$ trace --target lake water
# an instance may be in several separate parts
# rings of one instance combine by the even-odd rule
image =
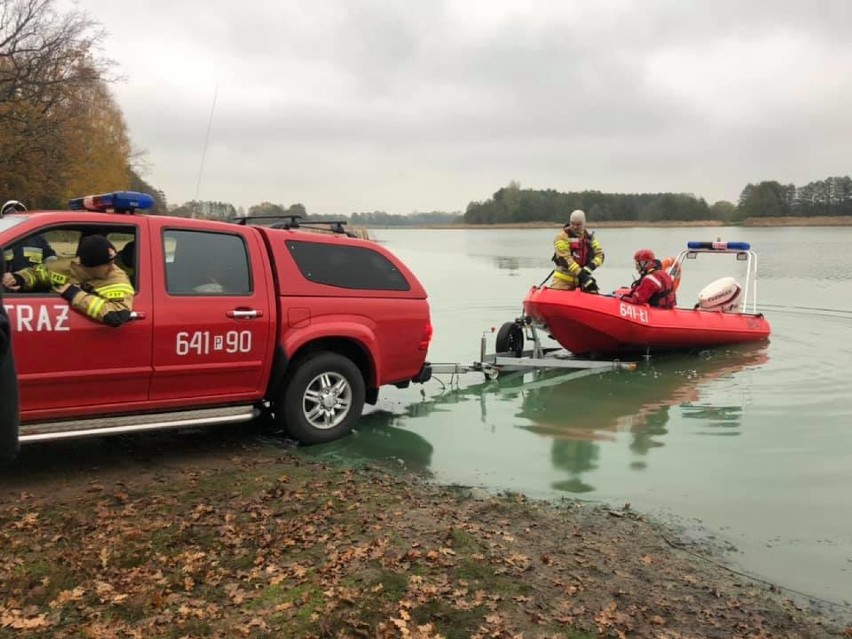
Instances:
[[[539,499],[582,498],[632,507],[700,530],[733,547],[732,562],[750,574],[805,593],[839,603],[852,601],[852,396],[844,367],[850,362],[852,318],[852,228],[717,228],[603,229],[597,233],[608,258],[596,275],[604,292],[632,281],[632,253],[643,246],[665,255],[676,255],[691,240],[748,240],[759,256],[758,310],[764,312],[774,329],[769,344],[657,357],[635,372],[615,372],[568,380],[564,374],[515,375],[488,383],[481,374],[446,377],[406,389],[383,389],[379,404],[362,418],[355,435],[313,450],[311,454],[341,456],[349,460],[393,459],[411,469],[428,472],[438,481],[520,492]],[[429,352],[429,361],[470,363],[478,358],[481,335],[519,315],[525,293],[549,274],[553,230],[378,230],[371,233],[412,267],[429,292],[435,336]],[[742,266],[731,257],[703,257],[686,266],[678,295],[682,306],[692,306],[702,286],[725,274],[742,278]]]

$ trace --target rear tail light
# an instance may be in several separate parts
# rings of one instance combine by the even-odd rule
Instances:
[[[423,351],[427,351],[433,335],[433,328],[431,322],[427,322],[424,332],[423,336],[418,346],[418,350]]]

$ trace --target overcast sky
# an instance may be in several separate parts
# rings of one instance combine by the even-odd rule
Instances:
[[[147,179],[177,205],[196,197],[247,206],[263,201],[304,204],[310,213],[463,211],[471,200],[483,200],[514,179],[525,188],[619,192],[689,192],[709,200],[736,200],[745,183],[771,179],[798,184],[852,172],[852,7],[850,0],[309,0],[80,0],[76,5],[105,27],[104,55],[115,60],[123,80],[114,87],[135,148],[147,151]],[[207,155],[202,152],[212,111]]]

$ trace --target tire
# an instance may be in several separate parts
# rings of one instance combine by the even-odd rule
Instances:
[[[361,371],[349,358],[332,352],[321,352],[295,364],[296,368],[287,381],[276,411],[279,420],[287,433],[301,443],[309,445],[333,441],[349,433],[360,416],[365,402],[365,383]]]
[[[522,328],[514,322],[507,322],[502,325],[499,330],[496,337],[495,346],[497,353],[510,353],[519,358],[523,353],[524,337]]]

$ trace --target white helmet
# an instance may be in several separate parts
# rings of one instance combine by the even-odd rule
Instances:
[[[586,220],[585,214],[583,210],[576,209],[572,212],[570,216],[570,223],[577,222],[585,224]]]
[[[27,207],[22,203],[16,200],[10,200],[5,202],[0,209],[0,216],[11,213],[18,212],[22,212],[27,211]]]

